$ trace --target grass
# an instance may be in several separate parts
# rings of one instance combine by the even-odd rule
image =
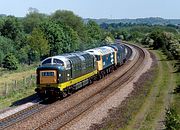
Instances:
[[[160,65],[158,76],[153,85],[154,86],[158,87],[153,89],[155,90],[153,94],[145,103],[146,105],[146,102],[150,102],[150,105],[146,112],[146,115],[140,127],[141,130],[154,129],[157,121],[160,116],[160,113],[163,111],[164,107],[164,100],[167,93],[168,95],[168,88],[170,84],[169,83],[171,79],[172,81],[171,75],[170,77],[169,67],[164,56],[160,52],[156,52],[156,54],[159,60],[159,67]]]
[[[35,87],[34,85],[30,87],[26,87],[20,90],[14,92],[6,96],[2,97],[0,97],[0,109],[2,109],[6,108],[10,106],[15,102],[31,95],[35,93],[34,91]]]
[[[9,71],[5,69],[0,68],[0,89],[4,84],[5,83],[10,83],[16,80],[21,80],[25,77],[27,77],[33,74],[35,74],[35,70],[37,66],[36,63],[35,65],[27,66],[25,65],[20,68],[17,70],[13,71]]]
[[[139,111],[139,112],[131,122],[128,126],[127,129],[134,129],[147,130],[156,129],[161,128],[159,129],[164,129],[164,125],[162,121],[164,121],[165,111],[165,109],[169,107],[172,102],[172,92],[175,86],[174,74],[173,74],[172,70],[172,66],[170,65],[171,61],[167,61],[165,56],[159,51],[154,51],[156,55],[156,56],[159,60],[159,68],[157,72],[157,77],[154,81],[150,87],[152,88],[150,93],[148,97],[146,99],[143,105]]]
[[[38,66],[39,63],[34,63],[36,64],[29,65],[23,64],[19,66],[18,70],[8,70],[4,68],[0,67],[0,76],[4,76],[3,75],[17,73],[27,71],[34,69]]]
[[[13,102],[14,102],[21,99],[29,96],[33,94],[34,93],[35,85],[34,83],[32,84],[31,80],[34,82],[36,82],[35,81],[34,77],[32,80],[31,75],[35,75],[35,70],[37,66],[35,63],[34,65],[28,66],[21,66],[18,70],[14,71],[10,71],[0,68],[0,96],[0,109],[2,109],[11,106]],[[16,86],[14,86],[15,84],[15,80],[16,82]],[[5,93],[6,91],[7,89],[7,93]],[[25,79],[25,83],[24,81]],[[8,89],[7,87],[8,85]]]

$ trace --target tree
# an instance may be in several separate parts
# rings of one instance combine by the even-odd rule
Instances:
[[[90,37],[94,40],[101,40],[102,36],[102,31],[97,23],[91,20],[89,22],[88,20],[87,26],[87,30],[89,38]]]
[[[47,39],[50,46],[50,55],[58,55],[62,53],[72,52],[73,51],[78,50],[79,46],[79,38],[76,32],[68,26],[63,24],[58,24],[52,21],[47,21],[40,25],[42,31],[43,31]]]
[[[30,65],[32,61],[35,61],[35,59],[30,59],[28,53],[29,55],[30,51],[29,53],[30,49],[29,45],[25,46],[23,48],[19,49],[19,50],[16,55],[17,55],[17,57],[20,63],[25,64],[29,64]]]
[[[4,23],[1,28],[0,31],[2,36],[9,38],[15,41],[18,34],[22,31],[22,27],[21,27],[19,22],[17,18],[13,16],[8,16],[7,18],[6,16]]]
[[[74,30],[75,31],[76,31],[79,37],[82,42],[87,42],[88,37],[87,34],[85,26],[83,22],[83,19],[80,17],[76,15],[71,11],[61,10],[57,10],[56,12],[51,15],[52,22],[53,21],[57,22],[56,23],[61,25],[64,24],[68,26]]]
[[[18,61],[15,56],[11,53],[10,53],[8,54],[7,54],[3,61],[3,67],[8,69],[11,70],[17,70],[18,68]]]
[[[91,44],[91,47],[95,47],[100,46],[98,44],[102,41],[103,37],[102,39],[102,31],[97,23],[91,20],[89,20],[86,26],[87,30],[88,38],[88,43]]]
[[[30,33],[34,30],[32,29],[35,28],[39,27],[40,24],[44,21],[48,19],[47,15],[40,13],[39,12],[37,9],[33,8],[29,8],[29,12],[23,20],[22,24],[23,24],[25,32],[29,34]]]
[[[27,39],[30,46],[31,51],[34,52],[36,52],[40,55],[38,56],[43,56],[49,54],[50,48],[49,43],[48,45],[48,40],[46,40],[44,33],[38,28],[34,28],[31,35],[27,38],[29,39]]]
[[[103,40],[101,45],[105,45],[114,43],[114,39],[115,40],[113,36],[110,32],[104,32],[103,36]]]
[[[155,41],[148,36],[150,35],[148,35],[144,36],[144,37],[141,41],[141,42],[143,45],[152,46],[154,42]]]
[[[159,49],[164,47],[165,43],[164,39],[165,41],[163,34],[163,32],[159,30],[154,30],[150,35],[149,37],[152,39],[154,40],[152,41],[154,41],[152,46],[154,50],[155,49]]]
[[[2,50],[0,50],[0,67],[1,67],[3,60],[4,56],[4,52],[3,54]]]
[[[2,36],[0,36],[0,67],[4,58],[7,53],[14,53],[15,51],[14,44],[13,46],[14,42],[10,39]]]
[[[63,44],[63,50],[62,48],[63,52],[67,53],[72,52],[79,50],[79,45],[80,47],[79,40],[80,42],[78,35],[76,31],[75,31],[71,28],[65,25],[64,24],[63,29],[65,36],[65,40]]]
[[[169,48],[169,50],[176,60],[180,60],[180,45],[179,41],[174,39],[173,42],[172,40]]]
[[[47,21],[45,22],[40,25],[40,29],[44,32],[46,39],[47,39],[50,46],[50,56],[57,55],[63,53],[63,48],[62,50],[64,41],[65,39],[66,41],[65,36],[65,35],[61,26],[60,26],[54,22],[52,21]]]

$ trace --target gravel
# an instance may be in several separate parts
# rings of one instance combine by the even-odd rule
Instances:
[[[107,97],[105,101],[102,104],[102,102],[96,105],[96,106],[89,111],[92,111],[83,116],[83,118],[74,120],[74,121],[67,125],[68,126],[62,129],[74,130],[79,129],[77,130],[82,130],[89,129],[92,124],[101,124],[101,123],[103,119],[104,118],[108,116],[108,111],[113,108],[118,107],[120,104],[121,106],[122,101],[124,101],[133,90],[134,88],[134,83],[138,80],[141,75],[150,69],[152,62],[152,60],[148,51],[144,51],[146,52],[146,59],[142,68],[142,69],[137,72],[133,79],[131,79],[128,81],[129,83],[123,86],[125,87],[121,88],[120,88],[115,92]]]

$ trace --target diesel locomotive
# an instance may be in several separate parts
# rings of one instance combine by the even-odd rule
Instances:
[[[41,62],[41,64],[37,69],[36,74],[37,72],[37,86],[35,90],[39,96],[40,97],[44,99],[44,98],[55,97],[64,97],[81,88],[89,84],[92,84],[94,80],[97,80],[102,78],[109,73],[110,73],[125,62],[126,62],[127,48],[122,44],[113,44],[109,45],[91,49],[81,52],[80,52],[65,54],[49,57],[45,59]]]

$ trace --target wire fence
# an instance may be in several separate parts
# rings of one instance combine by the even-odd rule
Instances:
[[[21,80],[14,80],[10,82],[6,83],[8,82],[1,83],[0,86],[0,96],[6,96],[14,92],[26,89],[36,85],[36,75],[30,75],[32,76],[22,78]]]

